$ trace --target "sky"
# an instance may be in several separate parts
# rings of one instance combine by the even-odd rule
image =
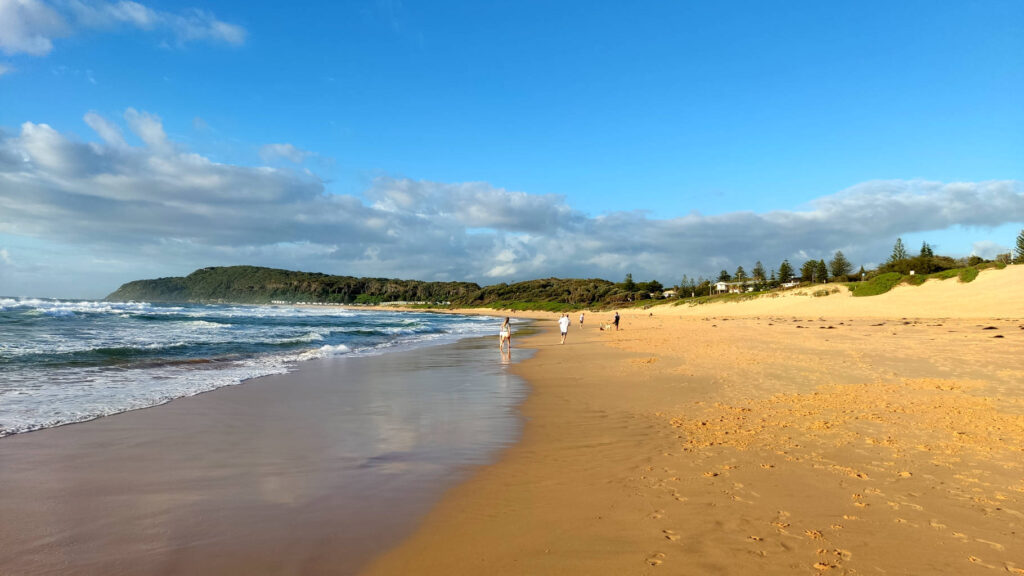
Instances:
[[[304,3],[47,0],[0,0],[0,296],[99,298],[133,279],[185,275],[200,267],[245,264],[348,275],[499,283],[551,276],[656,279],[667,285],[762,261],[766,270],[843,253],[856,267],[886,260],[898,236],[914,253],[925,240],[941,255],[991,257],[1010,250],[1024,223],[1024,3],[1017,0],[860,2],[783,1],[517,2],[380,1]]]

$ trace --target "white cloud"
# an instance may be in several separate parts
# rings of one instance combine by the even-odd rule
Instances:
[[[67,24],[61,15],[41,0],[0,0],[0,50],[8,54],[24,53],[36,56],[47,55],[53,48],[52,39],[66,34],[68,30]]]
[[[0,64],[0,76],[14,71],[16,69],[11,66],[3,64]]]
[[[156,153],[162,155],[170,154],[172,147],[168,141],[159,117],[145,112],[139,112],[132,108],[128,108],[125,113],[125,118],[132,132],[136,134],[148,147]]]
[[[115,2],[72,0],[50,4],[42,0],[0,0],[0,50],[8,54],[22,53],[37,56],[44,56],[53,50],[53,40],[84,29],[99,30],[114,30],[120,27],[134,28],[168,35],[172,44],[180,46],[199,41],[243,45],[248,34],[242,26],[219,20],[212,12],[192,8],[176,13],[152,9],[137,2],[122,0]]]
[[[260,156],[264,162],[271,162],[279,158],[285,159],[297,164],[301,164],[306,158],[313,154],[309,151],[301,149],[289,143],[276,143],[262,146],[259,151]]]
[[[8,251],[6,248],[0,248],[0,262],[9,265],[13,264]]]
[[[483,182],[445,183],[392,178],[377,178],[361,198],[329,193],[315,176],[299,171],[221,164],[194,153],[168,137],[158,116],[129,108],[123,122],[143,145],[128,144],[117,124],[92,111],[84,117],[103,142],[81,142],[45,124],[23,123],[19,134],[0,134],[0,234],[27,239],[56,253],[67,249],[93,258],[130,263],[118,268],[118,280],[106,279],[105,291],[142,274],[183,274],[201,266],[246,263],[346,274],[431,279],[468,279],[486,283],[548,276],[621,278],[628,271],[639,279],[655,277],[673,283],[684,273],[705,275],[761,260],[767,268],[777,267],[782,259],[828,258],[839,248],[855,265],[884,259],[897,236],[962,226],[985,227],[1024,221],[1024,183],[1013,181],[943,183],[924,181],[870,181],[811,202],[805,209],[702,215],[694,213],[672,219],[655,219],[642,212],[615,212],[591,217],[569,206],[563,197],[506,190]],[[101,270],[70,266],[53,274],[103,274]]]
[[[107,144],[117,147],[123,147],[125,143],[121,129],[116,125],[111,123],[95,112],[90,112],[85,115],[84,120],[90,128],[94,130]]]
[[[986,259],[993,259],[1002,254],[1010,253],[1011,251],[1009,247],[990,241],[979,241],[972,244],[971,254]]]

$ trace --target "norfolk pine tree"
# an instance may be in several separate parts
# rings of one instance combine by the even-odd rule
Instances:
[[[766,276],[765,270],[761,262],[757,261],[752,271],[753,278],[757,281],[762,283],[766,281],[767,277]]]
[[[778,281],[781,283],[786,283],[793,279],[793,269],[788,260],[784,260],[779,268]]]
[[[892,253],[889,259],[889,263],[894,263],[908,258],[908,254],[902,242],[902,239],[898,237],[893,249]]]
[[[800,271],[802,280],[809,282],[813,282],[817,280],[817,262],[813,260],[807,260],[801,267]]]
[[[1024,263],[1024,229],[1022,229],[1016,239],[1015,254],[1015,263],[1021,264]]]
[[[827,282],[828,278],[828,269],[824,260],[822,259],[816,262],[815,269],[815,274],[818,281],[823,282]]]
[[[852,270],[852,266],[841,251],[837,251],[829,263],[829,268],[833,278],[837,278],[844,277],[850,274]]]

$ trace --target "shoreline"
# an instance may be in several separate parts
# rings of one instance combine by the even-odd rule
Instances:
[[[156,406],[0,439],[0,481],[6,486],[0,496],[0,573],[138,574],[221,573],[274,574],[355,573],[360,565],[406,536],[417,517],[429,510],[443,489],[477,467],[493,462],[502,448],[517,439],[522,424],[516,409],[527,387],[499,361],[490,338],[471,338],[448,344],[367,357],[314,360],[292,373],[267,376]]]
[[[1024,531],[1024,362],[1024,314],[1020,268],[1009,274],[981,275],[994,283],[940,286],[946,294],[912,292],[866,299],[879,313],[858,315],[840,304],[831,313],[751,310],[742,304],[675,315],[658,308],[622,311],[622,332],[599,332],[593,322],[581,331],[572,327],[565,346],[559,346],[551,322],[527,342],[537,355],[514,369],[528,381],[532,391],[520,408],[527,423],[520,442],[504,451],[501,459],[450,490],[407,541],[374,561],[363,575],[487,573],[493,576],[520,574],[631,574],[682,573],[845,574],[878,572],[946,574],[1024,573],[1024,553],[1014,543]],[[959,294],[971,297],[938,309],[933,304]]]

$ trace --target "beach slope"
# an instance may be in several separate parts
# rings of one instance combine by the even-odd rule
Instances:
[[[526,423],[523,439],[498,461],[451,491],[408,541],[370,566],[368,574],[759,574],[953,574],[1024,573],[1024,265],[982,272],[975,282],[934,281],[869,298],[853,298],[840,292],[823,297],[793,295],[739,303],[624,311],[622,331],[598,331],[596,323],[609,313],[590,314],[585,329],[573,327],[564,346],[551,329],[528,340],[539,353],[517,368],[534,390],[522,408]]]

